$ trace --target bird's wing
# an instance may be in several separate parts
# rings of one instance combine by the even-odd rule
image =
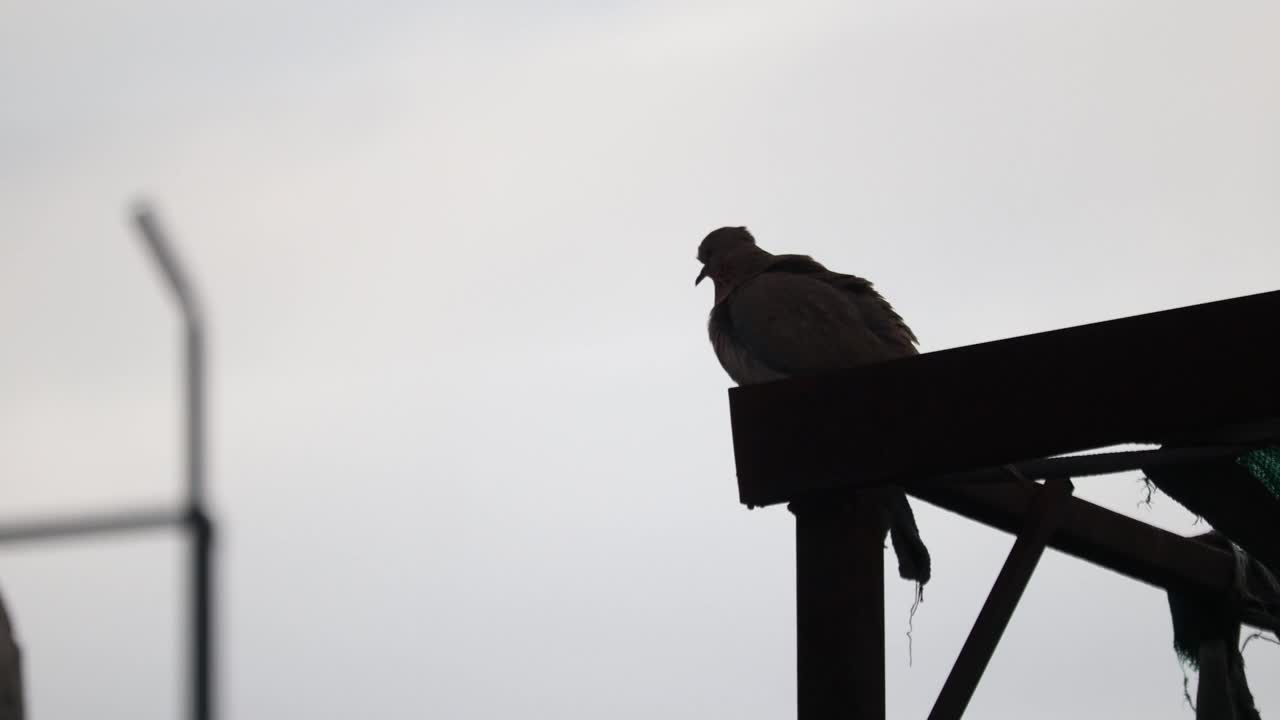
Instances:
[[[916,346],[918,340],[906,323],[885,298],[876,291],[870,282],[860,277],[838,273],[829,270],[819,276],[823,280],[843,290],[851,296],[873,332],[887,345],[894,349],[896,356],[914,355],[918,353]]]
[[[783,272],[813,275],[821,281],[846,293],[858,308],[869,328],[886,345],[892,347],[896,357],[917,354],[915,334],[893,307],[867,278],[835,272],[807,255],[776,255],[766,272]]]
[[[898,356],[917,355],[918,339],[903,319],[874,287],[871,282],[863,278],[830,270],[809,256],[801,255],[777,255],[766,272],[787,272],[811,275],[847,294],[854,303],[871,331]]]
[[[728,318],[734,341],[758,363],[786,376],[813,374],[886,360],[898,355],[873,332],[857,302],[848,294],[812,274],[773,271],[760,274],[739,286],[726,300]]]

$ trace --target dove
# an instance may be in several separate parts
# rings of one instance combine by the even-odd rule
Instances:
[[[759,247],[747,227],[723,227],[709,233],[699,245],[697,259],[703,265],[694,286],[710,277],[714,286],[714,300],[707,325],[711,344],[723,369],[737,385],[746,385],[851,368],[917,354],[917,338],[894,308],[863,278],[832,271],[806,255],[775,255]],[[921,539],[910,507],[900,487],[887,488],[883,508],[899,564],[899,575],[924,585],[931,575],[931,558]]]

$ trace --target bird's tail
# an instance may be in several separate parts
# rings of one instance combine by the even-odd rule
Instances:
[[[922,540],[911,508],[904,492],[899,488],[890,488],[885,501],[885,508],[888,515],[891,542],[898,560],[900,576],[904,579],[915,581],[922,586],[927,583],[931,575],[931,560],[929,552]]]

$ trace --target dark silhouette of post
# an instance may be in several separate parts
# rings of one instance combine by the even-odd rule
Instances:
[[[210,720],[214,717],[213,696],[214,667],[213,606],[213,524],[205,509],[205,345],[203,317],[196,294],[152,212],[146,205],[139,205],[134,211],[134,219],[143,240],[160,269],[177,302],[183,321],[183,354],[185,381],[185,445],[187,488],[187,525],[191,542],[191,605],[189,650],[190,656],[190,701],[193,720]]]
[[[885,517],[877,500],[879,492],[873,489],[851,495],[830,493],[790,503],[796,518],[797,646],[798,720],[850,719],[881,720],[885,717],[884,560]]]

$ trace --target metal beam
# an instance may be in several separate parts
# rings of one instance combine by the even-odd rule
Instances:
[[[1048,543],[1050,547],[1156,587],[1187,593],[1207,593],[1217,597],[1232,592],[1234,585],[1234,560],[1229,554],[1202,542],[1181,536],[1073,497],[1067,500],[1061,524]],[[909,495],[1006,532],[1018,532],[1037,490],[1034,482],[1010,481],[998,484],[936,486],[908,488]],[[1246,608],[1242,614],[1242,621],[1259,628],[1280,632],[1280,624],[1273,618],[1257,614]]]
[[[885,481],[902,482],[1126,443],[1160,444],[1168,440],[1212,436],[1223,427],[1263,425],[1280,420],[1280,375],[1274,368],[1280,349],[1280,295],[1278,291],[909,357],[837,373],[734,388],[729,391],[740,498],[744,504],[759,506],[788,501],[810,491]]]
[[[960,720],[999,642],[1051,536],[1057,528],[1073,488],[1068,479],[1050,480],[1036,492],[1021,530],[933,707],[928,720]]]
[[[90,514],[60,518],[14,521],[0,527],[0,544],[32,542],[50,539],[70,539],[119,534],[139,530],[180,527],[188,520],[185,514],[168,509],[157,508]]]

